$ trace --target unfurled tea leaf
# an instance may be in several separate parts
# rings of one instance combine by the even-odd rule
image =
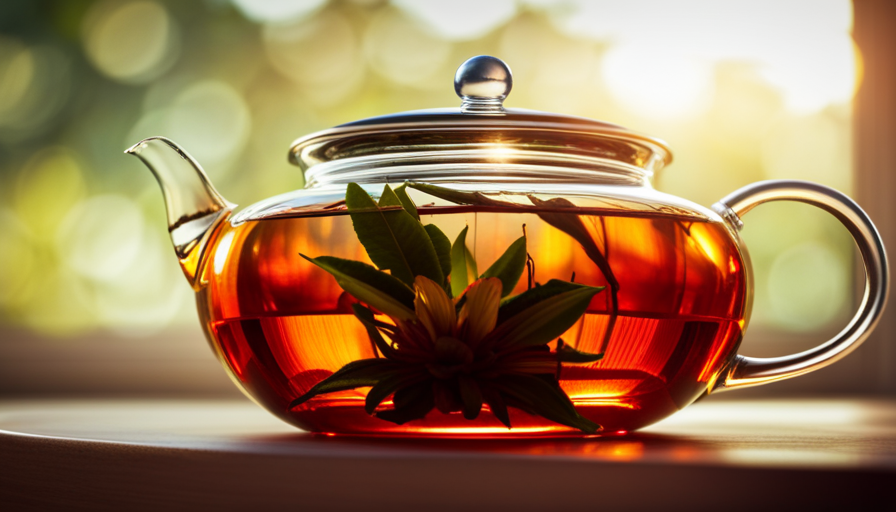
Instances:
[[[403,355],[398,353],[392,346],[387,343],[377,328],[379,323],[375,319],[372,311],[365,307],[359,304],[352,304],[352,308],[355,315],[364,326],[371,340],[379,351],[388,359],[400,361],[406,359]]]
[[[576,290],[590,287],[566,281],[552,279],[543,285],[537,286],[504,301],[502,303],[498,313],[498,323],[499,325],[510,318],[520,313],[526,309],[542,301],[565,292]],[[605,287],[594,287],[598,292],[603,290]]]
[[[376,320],[374,314],[370,309],[359,304],[352,304],[351,307],[355,315],[360,321],[366,325],[369,325],[373,327],[377,327],[385,324]]]
[[[407,320],[415,318],[413,308],[414,292],[393,276],[377,270],[373,267],[362,262],[327,256],[313,258],[303,255],[302,257],[333,275],[340,286],[357,299],[392,317]]]
[[[391,274],[409,286],[413,285],[414,277],[420,274],[438,283],[444,282],[444,278],[438,257],[428,234],[420,222],[403,209],[383,209],[357,184],[349,183],[347,187],[346,202],[358,239],[365,248],[371,260],[380,270],[390,270]],[[387,184],[383,193],[386,204],[390,206],[400,205],[400,201]]]
[[[460,395],[463,406],[463,414],[465,419],[471,420],[477,418],[482,408],[483,398],[480,388],[476,381],[469,375],[461,373],[457,376]]]
[[[517,405],[523,409],[537,414],[558,423],[582,430],[587,433],[594,433],[602,427],[579,415],[569,398],[552,376],[505,375],[494,379],[493,384],[498,387],[504,396],[513,400],[507,400],[509,405]]]
[[[475,260],[466,244],[467,226],[453,243],[434,225],[424,226],[404,185],[393,191],[387,184],[377,204],[358,184],[348,184],[346,202],[358,238],[379,270],[365,263],[331,257],[305,258],[333,275],[345,292],[361,302],[350,304],[355,316],[365,327],[377,358],[353,362],[321,381],[289,406],[298,405],[319,394],[369,386],[364,409],[378,418],[400,424],[425,417],[434,408],[445,414],[461,412],[467,420],[478,418],[485,403],[500,422],[510,428],[509,406],[591,434],[601,427],[579,415],[558,382],[562,363],[586,363],[599,360],[603,355],[581,352],[559,341],[554,352],[547,344],[572,326],[584,314],[593,296],[604,289],[556,280],[502,301],[516,286],[527,264],[526,236],[515,241],[479,278]],[[466,193],[419,184],[423,191],[462,203],[512,206],[475,193]],[[392,395],[392,409],[376,411]],[[378,319],[374,312],[389,315],[389,320]]]
[[[423,226],[429,236],[437,255],[442,272],[446,277],[449,276],[452,270],[451,253],[451,243],[447,236],[434,224],[428,224]]]
[[[524,235],[512,243],[499,259],[479,277],[484,278],[496,277],[501,280],[503,287],[501,295],[503,297],[509,295],[516,285],[522,275],[525,268],[527,255],[526,238]]]
[[[609,321],[604,334],[604,338],[600,346],[604,349],[607,347],[616,323],[619,307],[618,295],[620,286],[608,261],[607,246],[603,252],[599,249],[592,234],[585,225],[581,217],[571,209],[570,213],[563,213],[544,211],[538,213],[539,217],[554,227],[569,235],[577,241],[591,260],[597,265],[610,287],[610,312]],[[555,209],[559,208],[574,209],[577,205],[564,198],[554,198],[547,200],[542,200],[531,194],[527,197],[537,207]],[[600,229],[605,230],[602,219]],[[604,232],[604,240],[606,240],[606,233]]]
[[[571,211],[570,213],[561,213],[545,211],[537,213],[540,217],[552,226],[566,233],[577,241],[591,260],[598,266],[607,281],[612,287],[617,288],[618,283],[607,260],[594,241],[593,237],[583,223],[580,216]],[[575,204],[565,198],[555,198],[548,200],[542,200],[532,195],[528,195],[529,200],[536,206],[540,208],[576,208]]]
[[[507,406],[503,397],[499,391],[487,384],[483,383],[480,386],[484,402],[488,405],[493,415],[510,430],[512,428],[508,413]]]
[[[558,361],[572,363],[588,363],[600,360],[604,357],[604,353],[596,354],[579,351],[566,344],[559,343],[556,352]]]
[[[395,332],[399,330],[399,327],[394,324],[383,322],[375,318],[373,311],[366,307],[360,304],[352,304],[351,307],[356,317],[364,323],[380,329],[382,329],[388,332]]]
[[[458,204],[500,206],[520,206],[513,203],[505,202],[489,198],[480,192],[470,192],[457,190],[429,184],[409,182],[408,187],[416,189],[436,197]]]
[[[500,348],[535,345],[547,343],[561,335],[581,318],[594,295],[599,292],[599,288],[581,285],[577,285],[579,288],[557,294],[540,301],[518,313],[501,324],[493,331],[482,345]]]
[[[306,393],[289,404],[289,409],[299,405],[319,394],[341,391],[367,386],[372,386],[383,379],[407,367],[401,363],[382,359],[365,359],[348,363],[330,376],[314,386]]]
[[[394,194],[404,209],[412,216],[419,221],[420,219],[416,206],[413,201],[407,193],[407,183],[405,183],[394,189]],[[380,206],[384,206],[383,201],[384,194],[380,200]]]
[[[393,399],[394,409],[385,411],[378,412],[375,417],[398,424],[403,424],[413,420],[422,418],[435,407],[432,389],[432,384],[429,380],[421,383],[401,389],[395,393]]]
[[[403,372],[397,372],[382,379],[374,385],[368,393],[365,402],[365,409],[368,414],[373,414],[382,401],[400,389],[412,385],[419,383],[425,380],[430,381],[431,377],[423,373],[417,368],[412,367]]]
[[[466,245],[466,237],[468,230],[468,226],[465,226],[456,239],[451,248],[451,288],[453,297],[459,297],[469,285],[471,281],[476,279],[478,272],[475,260]]]

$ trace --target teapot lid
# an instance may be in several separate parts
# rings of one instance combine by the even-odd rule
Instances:
[[[672,161],[671,151],[663,141],[633,132],[619,125],[573,116],[504,107],[503,102],[512,88],[512,73],[501,59],[489,56],[477,56],[466,61],[457,70],[454,81],[455,91],[462,100],[460,108],[429,109],[404,112],[354,121],[300,138],[290,147],[289,160],[305,172],[307,186],[334,172],[355,171],[383,172],[388,167],[390,176],[401,178],[399,169],[406,166],[413,168],[417,174],[426,167],[452,165],[490,165],[499,164],[534,167],[548,173],[554,168],[600,171],[612,167],[617,174],[621,168],[628,168],[639,182]]]

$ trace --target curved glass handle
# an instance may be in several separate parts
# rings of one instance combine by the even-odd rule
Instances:
[[[739,231],[743,226],[741,217],[758,205],[769,201],[788,200],[802,202],[821,208],[836,217],[851,233],[860,251],[865,271],[865,287],[860,307],[845,329],[832,339],[812,349],[788,356],[771,358],[754,358],[738,355],[726,371],[717,381],[716,390],[759,385],[804,374],[832,364],[856,349],[868,336],[875,326],[885,306],[889,286],[888,265],[881,237],[867,214],[849,197],[831,188],[811,182],[788,180],[770,180],[749,185],[730,194],[714,205],[713,209]]]

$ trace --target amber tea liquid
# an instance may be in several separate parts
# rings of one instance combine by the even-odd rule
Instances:
[[[746,273],[734,242],[724,225],[665,215],[648,216],[560,213],[579,217],[590,241],[592,255],[579,241],[534,213],[472,211],[461,207],[429,213],[421,208],[421,221],[438,225],[452,240],[468,224],[467,242],[482,272],[527,228],[528,250],[535,263],[534,280],[564,279],[608,288],[596,295],[583,318],[563,336],[564,341],[588,352],[606,351],[603,360],[588,365],[563,365],[559,381],[582,415],[603,426],[604,433],[634,430],[660,420],[692,402],[712,383],[739,345],[746,306]],[[349,215],[270,219],[221,228],[203,271],[208,284],[197,296],[204,322],[218,356],[236,381],[253,399],[284,420],[306,430],[328,433],[394,435],[508,435],[508,431],[485,407],[477,420],[467,421],[460,413],[444,414],[434,409],[423,419],[399,426],[370,416],[363,409],[366,389],[321,395],[290,411],[286,406],[316,383],[352,360],[378,357],[366,333],[349,308],[350,300],[330,275],[299,257],[328,255],[370,262],[354,233]],[[580,435],[578,431],[511,408],[512,435]],[[609,280],[592,256],[596,247],[614,275]],[[528,285],[525,274],[514,293],[523,292]]]

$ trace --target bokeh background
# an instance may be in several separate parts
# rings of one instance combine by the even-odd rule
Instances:
[[[603,119],[667,140],[676,160],[656,177],[655,187],[708,206],[738,187],[765,178],[811,179],[851,194],[853,186],[853,96],[863,77],[863,59],[853,39],[853,6],[849,0],[711,0],[614,2],[578,0],[301,0],[100,0],[0,1],[0,375],[0,392],[58,389],[128,388],[137,360],[176,383],[202,388],[203,379],[225,379],[202,342],[190,292],[169,245],[161,196],[148,171],[121,151],[146,136],[164,135],[180,143],[200,162],[224,197],[243,206],[304,185],[300,170],[285,161],[289,144],[301,135],[360,118],[405,110],[459,105],[451,84],[456,67],[468,57],[485,53],[503,58],[514,71],[514,88],[506,105]],[[848,233],[831,218],[804,205],[772,204],[750,213],[744,233],[754,263],[756,294],[748,346],[752,355],[782,354],[812,345],[841,328],[855,308],[855,259]]]

